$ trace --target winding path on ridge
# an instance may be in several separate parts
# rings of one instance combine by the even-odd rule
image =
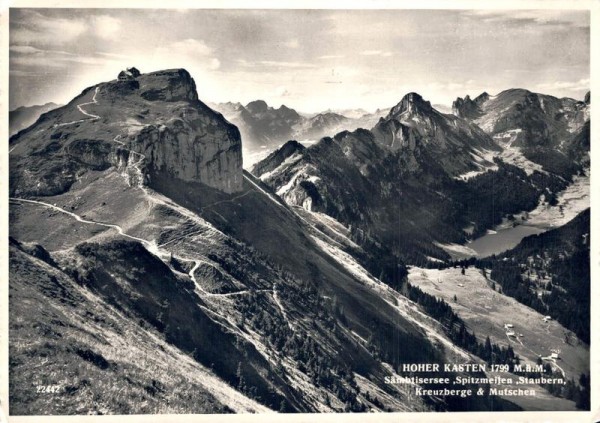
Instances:
[[[82,107],[91,104],[98,104],[96,97],[99,91],[100,86],[96,86],[92,101],[89,102],[81,103],[76,106],[79,111],[83,114],[90,117],[86,119],[82,119],[64,123],[56,124],[53,125],[53,128],[58,127],[70,125],[87,121],[88,120],[95,120],[100,119],[100,116],[89,113],[85,111]]]
[[[203,263],[212,267],[216,266],[208,261],[199,259],[173,255],[171,251],[162,250],[155,242],[127,234],[119,225],[86,219],[74,213],[52,204],[46,203],[41,201],[10,197],[10,202],[16,202],[37,205],[51,209],[67,215],[82,223],[100,226],[116,230],[122,236],[142,243],[149,251],[153,252],[157,255],[168,255],[184,262],[194,263],[194,266],[188,274],[190,278],[194,283],[200,294],[209,297],[230,297],[249,294],[253,292],[272,292],[275,302],[280,309],[289,326],[292,326],[282,305],[278,298],[275,289],[262,289],[250,290],[248,289],[235,292],[221,294],[219,293],[211,293],[205,290],[198,282],[195,276],[195,272]]]
[[[31,200],[13,197],[11,197],[8,199],[12,202],[19,202],[40,205],[68,215],[74,218],[78,221],[82,223],[91,224],[105,227],[117,230],[118,233],[123,236],[142,243],[146,246],[152,248],[153,243],[144,239],[133,236],[125,233],[121,226],[114,224],[95,221],[83,218],[76,214],[63,209],[57,206],[47,203],[41,201]]]
[[[76,106],[80,113],[90,117],[86,119],[81,119],[69,122],[57,124],[55,124],[51,127],[53,128],[70,125],[79,123],[84,122],[90,120],[95,120],[100,119],[100,116],[89,113],[85,111],[82,107],[83,106],[91,104],[98,104],[96,97],[99,91],[100,86],[96,86],[92,101],[89,102],[81,103]],[[18,146],[16,145],[9,149],[9,154]]]
[[[45,207],[65,214],[82,223],[100,226],[116,230],[122,236],[140,242],[152,253],[158,256],[162,255],[174,257],[182,261],[195,264],[188,274],[195,285],[199,295],[206,297],[230,297],[249,294],[253,292],[270,292],[273,296],[274,301],[290,328],[294,329],[280,300],[275,289],[243,290],[236,292],[221,294],[208,292],[199,284],[195,276],[195,272],[203,263],[215,267],[212,263],[200,259],[175,256],[171,251],[163,250],[162,247],[202,231],[197,231],[178,237],[160,245],[155,242],[127,234],[122,227],[116,224],[96,221],[84,218],[74,213],[52,204],[37,200],[32,200],[14,197],[10,197],[10,201],[31,204]],[[144,184],[144,175],[140,166],[146,158],[144,154],[133,151],[120,139],[124,136],[120,134],[113,138],[113,142],[119,144],[131,154],[130,158],[140,157],[137,161],[128,164],[134,169],[138,177],[136,186],[144,191],[147,197],[166,206],[180,211],[181,206],[174,207],[171,203],[152,196]],[[82,107],[91,104],[98,104],[96,97],[101,87],[97,86],[91,101],[78,104],[77,109],[89,118],[53,125],[53,128],[75,124],[90,120],[91,121],[100,119],[100,116],[86,112]],[[286,208],[244,174],[245,179],[266,195],[272,201],[281,207]],[[217,202],[202,208],[202,210],[221,203],[232,202],[255,191],[248,191],[231,199]],[[186,209],[186,215],[192,212]],[[16,146],[8,151],[9,153],[13,150]]]

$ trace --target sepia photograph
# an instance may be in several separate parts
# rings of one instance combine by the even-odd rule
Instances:
[[[505,7],[500,4],[424,8],[415,3],[327,4],[293,2],[286,8],[259,3],[224,8],[216,4],[98,4],[96,8],[10,3],[1,9],[4,65],[2,179],[3,248],[1,421],[44,421],[44,416],[126,416],[171,421],[192,415],[210,422],[225,414],[259,414],[253,421],[280,421],[282,412],[311,422],[333,413],[340,422],[358,413],[367,421],[395,421],[409,416],[420,421],[464,420],[592,421],[600,406],[596,381],[598,336],[592,330],[592,278],[599,260],[592,236],[591,193],[591,103],[596,2]]]

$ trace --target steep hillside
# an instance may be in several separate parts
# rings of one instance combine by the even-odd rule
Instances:
[[[252,171],[290,205],[302,207],[309,211],[325,213],[351,229],[353,241],[365,246],[379,243],[391,251],[400,261],[411,260],[426,251],[431,255],[444,255],[430,242],[438,235],[446,239],[461,239],[462,235],[460,228],[453,229],[452,221],[459,213],[452,201],[440,194],[438,187],[445,183],[452,184],[453,180],[435,163],[429,162],[425,171],[414,160],[414,156],[391,152],[377,141],[372,132],[365,130],[358,130],[353,132],[342,132],[331,138],[324,138],[315,144],[277,164],[279,152],[256,165]],[[273,169],[266,173],[263,169]],[[413,164],[416,170],[411,171]]]
[[[386,117],[381,119],[372,130],[377,140],[394,151],[401,151],[402,156],[408,156],[407,161],[414,163],[414,168],[431,165],[431,161],[440,166],[442,171],[452,176],[460,175],[470,171],[477,170],[483,165],[490,164],[486,159],[485,152],[499,149],[487,134],[477,127],[451,115],[446,115],[439,112],[419,95],[415,93],[409,93],[394,107],[390,111]],[[476,162],[473,157],[480,157]]]
[[[406,270],[383,245],[364,234],[360,245],[353,241],[349,231],[325,215],[297,213],[258,180],[242,170],[239,131],[198,100],[193,80],[184,69],[143,74],[128,81],[113,81],[90,87],[67,105],[43,116],[37,123],[11,140],[10,174],[11,298],[11,407],[22,414],[267,411],[281,412],[471,410],[511,408],[511,404],[488,397],[438,399],[414,395],[414,385],[386,384],[384,378],[405,373],[402,363],[482,362],[480,358],[454,344],[442,326],[394,289],[405,280]],[[353,175],[365,183],[364,175],[379,171],[370,165],[385,158],[385,153],[364,130],[322,143],[316,150],[331,148],[331,159],[351,145],[351,160],[362,163]],[[37,362],[56,370],[40,382],[66,393],[55,406],[23,392],[31,387],[30,371]],[[166,404],[172,397],[169,388],[178,382],[194,388],[185,399]],[[302,149],[293,146],[274,160],[285,160]],[[113,389],[96,389],[96,380],[115,384]],[[53,309],[28,320],[26,314],[49,307]],[[133,349],[124,346],[125,339],[136,339]],[[169,370],[175,361],[182,361],[181,369]],[[447,387],[448,383],[435,383],[428,387]],[[371,275],[375,271],[388,285]]]
[[[534,308],[545,315],[549,315],[574,332],[583,342],[590,343],[590,328],[589,324],[590,304],[590,209],[588,209],[562,227],[523,239],[517,247],[503,254],[489,264],[492,269],[491,277],[501,285],[504,293]]]
[[[586,158],[588,149],[574,149],[579,152],[573,157],[576,163],[570,163],[564,159],[563,154],[574,150],[572,146],[577,134],[589,119],[589,102],[565,98],[559,99],[552,96],[535,93],[522,89],[510,89],[493,96],[483,93],[472,101],[468,96],[464,99],[458,98],[453,104],[454,113],[478,125],[503,147],[515,149],[517,153],[521,152],[529,160],[541,166],[545,170],[568,178],[579,169],[576,162]]]
[[[116,243],[101,247],[118,259],[109,263],[102,262],[104,255],[95,256],[99,261],[89,267],[92,273],[82,277],[75,268],[62,269],[42,246],[31,244],[23,244],[11,239],[10,244],[10,403],[12,415],[45,414],[169,413],[246,412],[266,412],[267,408],[244,396],[216,376],[214,368],[199,363],[191,352],[174,347],[167,337],[173,336],[175,326],[167,333],[164,326],[184,310],[176,310],[170,302],[178,290],[187,297],[184,280],[171,280],[172,291],[148,290],[147,284],[133,283],[143,291],[129,291],[131,277],[120,273],[127,268],[123,257],[137,247],[130,243]],[[109,268],[99,269],[105,263],[113,266],[100,285],[97,271],[104,272]],[[88,255],[96,246],[88,244],[80,247],[78,251]],[[126,300],[138,302],[136,308],[125,307]],[[145,300],[155,307],[140,307]],[[50,391],[40,396],[41,390],[49,387]],[[41,375],[38,369],[42,366],[47,370]],[[198,331],[204,331],[206,326],[197,326]],[[68,258],[86,259],[79,255]],[[212,332],[219,330],[213,323]],[[156,260],[147,255],[146,260]]]

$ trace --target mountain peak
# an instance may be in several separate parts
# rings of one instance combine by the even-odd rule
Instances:
[[[482,114],[481,109],[482,104],[486,102],[489,98],[489,94],[487,92],[483,92],[472,100],[469,95],[465,95],[464,99],[459,97],[453,102],[452,107],[453,114],[457,116],[462,118],[473,119],[478,117]]]
[[[252,167],[251,172],[256,175],[262,175],[268,172],[271,172],[281,165],[286,160],[296,154],[302,154],[306,148],[296,140],[289,140],[282,146],[264,159],[257,163]]]
[[[76,177],[87,171],[113,168],[125,175],[130,185],[145,185],[151,173],[153,182],[161,177],[172,178],[185,182],[200,183],[227,193],[239,192],[242,188],[242,161],[241,140],[239,130],[199,100],[194,80],[185,69],[172,69],[138,75],[135,79],[112,80],[89,87],[66,105],[43,115],[29,130],[18,133],[10,142],[17,149],[11,156],[11,175],[19,175],[22,169],[39,169],[31,180],[45,180],[44,184],[34,183],[16,176],[10,190],[39,195],[55,195],[69,190]],[[60,163],[72,172],[55,172],[52,164]],[[37,156],[30,155],[41,146],[48,149],[46,154]],[[41,166],[42,161],[51,165]],[[67,164],[62,162],[69,157]]]
[[[183,68],[163,70],[142,74],[138,71],[134,72],[136,78],[122,78],[121,76],[116,80],[102,84],[101,88],[105,91],[114,95],[129,95],[133,94],[138,95],[148,101],[197,101],[198,97],[195,82],[189,72]]]
[[[407,112],[411,114],[416,113],[429,113],[432,109],[430,101],[425,101],[420,94],[414,92],[410,92],[404,96],[400,102],[390,110],[389,117],[396,117],[402,114]]]
[[[252,113],[260,113],[268,111],[269,108],[267,104],[264,100],[256,100],[251,102],[246,105],[246,109]]]

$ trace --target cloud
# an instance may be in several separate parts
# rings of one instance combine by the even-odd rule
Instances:
[[[585,78],[577,81],[557,81],[549,83],[543,83],[536,85],[537,89],[550,91],[555,90],[590,90],[590,78]]]
[[[178,63],[195,62],[200,63],[202,68],[213,70],[219,69],[221,64],[218,58],[213,57],[214,48],[209,47],[203,40],[190,38],[174,42],[164,47],[157,47],[155,56],[163,58],[165,62]]]
[[[35,48],[31,46],[15,45],[9,47],[10,52],[27,55],[41,53],[39,52],[43,52],[42,50]]]
[[[23,18],[19,20],[18,25],[11,25],[11,30],[10,35],[11,43],[22,44],[41,44],[45,45],[54,44],[60,44],[72,41],[78,38],[88,30],[88,24],[82,19],[74,19],[60,18],[45,16],[35,11],[28,10],[23,12]]]
[[[477,18],[488,23],[500,23],[512,26],[520,26],[528,24],[547,26],[574,28],[572,27],[589,28],[589,12],[583,11],[547,10],[512,10],[508,11],[502,10],[489,10],[481,9],[479,10],[470,10],[462,12],[464,16]]]
[[[97,52],[94,54],[102,56],[111,57],[119,59],[125,59],[129,57],[129,56],[123,54],[104,52]]]
[[[300,47],[300,43],[299,43],[298,39],[293,39],[283,44],[285,47],[290,48],[296,49]]]
[[[343,58],[346,56],[342,55],[324,55],[317,58],[323,60],[334,59]]]
[[[393,53],[388,51],[374,50],[365,50],[360,53],[361,55],[368,56],[372,56],[389,57],[393,55]]]
[[[36,11],[26,9],[18,19],[16,24],[11,24],[11,43],[22,44],[49,45],[59,45],[79,40],[83,35],[94,35],[104,40],[113,39],[120,31],[123,23],[120,19],[107,15],[91,16],[87,19],[70,16],[69,18],[60,18],[52,16],[47,16]]]
[[[113,64],[114,60],[111,55],[101,54],[97,54],[81,55],[59,50],[45,49],[41,49],[30,46],[16,45],[12,45],[9,49],[11,53],[10,60],[11,67],[16,65],[20,66],[33,67],[39,69],[51,67],[52,68],[62,68],[75,65],[92,65],[96,66]],[[15,72],[11,69],[11,73]]]
[[[181,54],[188,55],[196,55],[205,56],[209,55],[213,52],[212,48],[208,47],[204,41],[190,38],[172,43],[168,48],[169,50],[174,51]]]
[[[105,66],[115,62],[109,59],[92,56],[74,55],[46,54],[40,55],[29,55],[13,58],[10,59],[11,66],[22,66],[33,67],[37,69],[46,68],[65,68],[73,66],[87,65],[90,66]]]
[[[94,30],[95,34],[101,38],[106,39],[112,39],[120,31],[121,27],[121,20],[107,15],[102,15],[93,18],[93,22]]]
[[[296,62],[280,61],[264,60],[262,61],[258,61],[259,64],[272,67],[289,68],[314,68],[317,66],[310,63]]]

